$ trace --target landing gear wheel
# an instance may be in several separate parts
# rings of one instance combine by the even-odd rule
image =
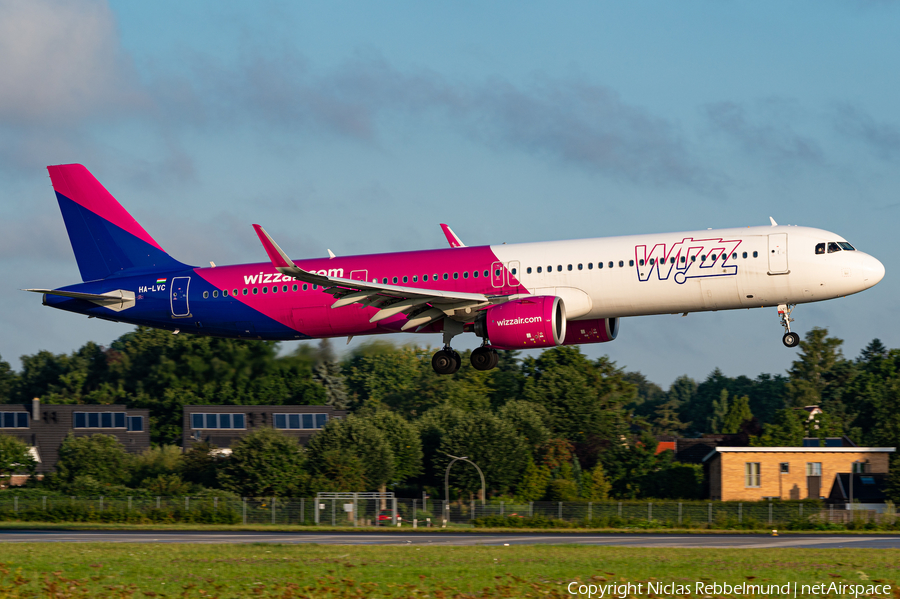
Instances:
[[[470,360],[472,365],[476,370],[485,371],[495,368],[497,366],[499,359],[497,352],[488,346],[483,346],[476,349],[472,352]]]
[[[437,374],[446,375],[453,374],[458,371],[461,364],[461,359],[458,353],[451,349],[442,349],[434,354],[432,361],[432,367]]]
[[[791,348],[796,347],[800,342],[800,338],[799,334],[792,332],[788,332],[783,337],[783,343],[786,347]]]

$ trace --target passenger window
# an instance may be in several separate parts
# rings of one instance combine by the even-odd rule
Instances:
[[[233,289],[232,294],[233,296],[237,296],[238,295],[238,291],[237,289]]]
[[[758,257],[758,252],[756,251],[754,251],[752,255],[754,259]]]
[[[634,264],[634,260],[629,260],[629,266],[633,267],[635,263]]]
[[[820,243],[815,246],[815,254],[817,255],[821,254],[825,254],[825,248],[826,244],[824,243]]]
[[[747,252],[743,252],[742,255],[742,256],[745,260],[748,256],[748,254]],[[823,251],[824,249],[824,244],[823,246]]]
[[[278,291],[278,286],[273,286],[272,288],[272,292],[275,293],[279,292]]]
[[[573,270],[573,266],[571,264],[567,265],[567,271],[571,271]]]
[[[501,270],[499,269],[495,269],[494,274],[495,277],[500,277],[501,275]]]
[[[526,272],[527,274],[531,274],[532,272],[532,267],[527,267]]]
[[[292,291],[297,292],[298,290],[298,285],[296,284],[295,283],[292,287]]]
[[[469,274],[468,271],[464,271],[463,273],[463,277],[464,279],[468,279],[469,278]],[[513,274],[515,274],[514,272]]]
[[[604,267],[604,263],[602,262],[598,262],[598,269],[602,269]]]
[[[479,271],[475,270],[474,270],[472,274],[473,278],[478,278],[479,276]]]
[[[258,288],[254,288],[253,287],[252,292],[254,295],[258,294]]]
[[[690,257],[692,262],[696,262],[697,257],[698,256],[694,255]]]
[[[404,276],[403,278],[403,282],[406,283],[408,283],[408,276]]]
[[[583,270],[583,265],[579,263],[577,266],[578,270]]]
[[[489,276],[489,272],[488,270],[484,270],[483,272],[483,276],[486,278],[490,277]]]
[[[515,276],[517,274],[517,270],[518,269],[514,268],[511,270],[511,274]]]
[[[732,255],[732,259],[737,259],[737,252],[734,252]]]
[[[228,293],[229,293],[227,289],[223,290],[222,291],[223,297],[228,297]]]
[[[593,263],[588,263],[588,268],[589,270],[593,269]]]
[[[614,263],[613,261],[609,261],[608,266],[609,268],[613,268],[614,267]]]
[[[392,278],[392,282],[393,284],[397,284],[398,283],[398,279],[396,276]]]
[[[557,267],[557,271],[560,272],[562,271],[562,265],[558,265]]]
[[[208,291],[204,291],[203,293],[203,297],[204,299],[208,299],[209,295],[209,293]]]
[[[541,273],[542,271],[542,267],[538,266],[537,269],[537,273]]]
[[[314,290],[318,289],[318,285],[314,285],[316,284],[312,285],[312,289]]]
[[[418,281],[418,276],[416,275],[414,276],[413,276],[412,280],[414,283]]]
[[[302,291],[307,291],[309,287],[308,284],[303,284],[302,289],[304,290]],[[386,279],[385,282],[386,284]]]
[[[459,274],[458,272],[454,272],[453,274],[453,278],[454,280],[458,280],[459,278]]]
[[[620,259],[618,266],[619,264],[619,267],[624,267],[624,261],[621,261]]]
[[[383,278],[382,280],[382,284],[388,284],[388,280],[387,278]],[[304,286],[304,289],[306,289],[306,286]]]
[[[828,253],[832,253],[836,252],[841,251],[841,250],[840,246],[836,243],[831,241],[828,245],[828,250],[827,248]]]
[[[288,287],[289,286],[285,285],[282,287],[282,291],[286,293],[288,291]]]
[[[247,288],[243,288],[242,291],[242,295],[246,295],[245,296],[249,293],[248,292]]]
[[[443,273],[443,280],[448,280],[449,276],[448,273]]]
[[[705,262],[706,258],[706,255],[701,255],[701,262]]]
[[[423,282],[427,282],[429,279],[427,274],[425,275],[423,275],[422,280]]]
[[[639,266],[644,266],[645,264],[645,263],[644,259],[639,260]],[[653,259],[650,259],[649,263],[652,265],[653,263]]]
[[[268,287],[266,286],[267,287],[263,287],[263,293],[266,294],[268,293]]]

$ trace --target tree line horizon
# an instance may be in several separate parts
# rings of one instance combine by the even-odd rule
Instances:
[[[477,372],[465,359],[457,374],[440,378],[432,372],[429,349],[374,339],[336,358],[328,339],[279,356],[279,343],[181,335],[140,327],[102,347],[91,341],[69,355],[42,351],[22,357],[19,372],[0,359],[0,403],[29,403],[36,397],[46,404],[120,404],[149,410],[152,447],[145,456],[130,456],[100,435],[65,441],[57,472],[40,485],[63,492],[148,489],[190,492],[221,491],[245,496],[296,495],[318,491],[394,490],[398,495],[442,494],[447,455],[467,455],[483,469],[491,496],[522,500],[699,499],[704,493],[702,467],[676,462],[671,451],[656,454],[657,436],[730,435],[736,445],[801,446],[804,437],[846,436],[860,446],[898,446],[900,439],[900,349],[888,349],[876,338],[855,358],[844,357],[840,341],[821,327],[811,330],[786,374],[727,377],[716,367],[702,382],[681,375],[665,390],[639,372],[617,367],[607,355],[591,361],[575,346],[550,348],[533,357],[503,350],[497,369]],[[228,458],[212,458],[206,445],[199,453],[174,451],[181,440],[184,405],[328,405],[349,411],[348,418],[332,421],[303,448],[272,428],[251,433]],[[458,468],[450,476],[455,498],[471,497],[481,486],[475,469]],[[900,481],[893,466],[889,494],[900,500]],[[812,422],[803,406],[817,405],[824,411]],[[110,469],[90,454],[106,455]]]

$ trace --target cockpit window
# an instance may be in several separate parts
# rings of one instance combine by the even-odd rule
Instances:
[[[836,252],[841,251],[841,247],[835,242],[830,242],[827,249],[828,253],[832,253]]]
[[[855,249],[852,245],[847,242],[838,242],[838,244],[843,250],[850,251],[855,251]]]
[[[815,246],[815,254],[819,255],[820,254],[825,254],[826,243],[820,243]]]

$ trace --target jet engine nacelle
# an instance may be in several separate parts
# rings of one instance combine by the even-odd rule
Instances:
[[[564,303],[561,298],[554,296],[536,296],[510,301],[484,310],[484,319],[476,322],[476,333],[489,339],[492,347],[498,349],[520,349],[534,347],[551,347],[560,345],[566,337],[566,320]]]
[[[605,318],[603,319],[596,319],[576,321],[569,321],[567,324],[566,333],[563,345],[570,345],[608,342],[613,340],[617,337],[619,326],[619,318]]]

